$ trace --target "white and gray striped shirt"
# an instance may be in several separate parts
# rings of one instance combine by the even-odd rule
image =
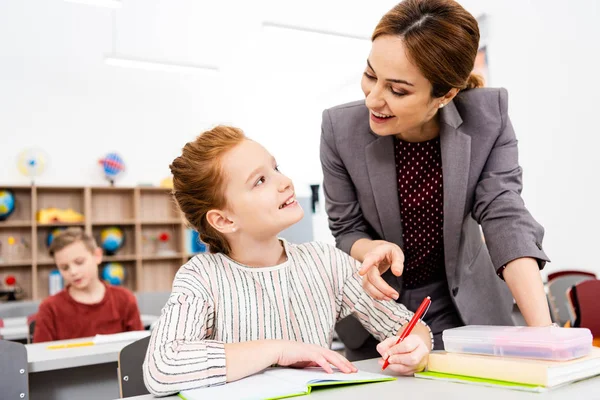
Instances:
[[[360,264],[345,253],[335,247],[317,242],[295,245],[283,241],[288,258],[285,263],[273,267],[255,268],[244,266],[221,254],[203,254],[196,256],[179,269],[174,281],[172,292],[152,333],[143,369],[146,388],[155,395],[166,395],[189,389],[226,383],[226,364],[224,344],[256,340],[273,339],[293,340],[330,347],[336,322],[352,313],[379,341],[396,334],[403,323],[407,323],[412,315],[404,306],[393,301],[377,301],[364,292],[358,272]]]

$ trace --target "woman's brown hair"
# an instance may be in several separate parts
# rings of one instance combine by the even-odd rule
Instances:
[[[201,134],[193,141],[188,143],[183,147],[181,156],[175,158],[170,166],[173,177],[173,195],[177,204],[190,225],[199,232],[201,240],[209,246],[210,252],[217,253],[229,254],[231,249],[225,237],[208,223],[206,216],[211,209],[223,209],[226,205],[223,183],[224,179],[221,161],[224,154],[242,142],[247,139],[241,130],[233,127],[223,126],[218,126]]]
[[[458,3],[452,0],[404,0],[384,15],[378,24],[372,36],[372,40],[383,35],[401,36],[410,58],[432,85],[432,97],[443,97],[451,88],[469,89],[483,86],[483,79],[478,75],[472,73],[478,49],[480,35],[477,20]]]

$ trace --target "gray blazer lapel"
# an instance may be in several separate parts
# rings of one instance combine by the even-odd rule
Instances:
[[[397,185],[397,175],[395,165],[394,147],[393,136],[387,136],[385,137],[379,137],[374,141],[367,145],[365,150],[368,173],[379,218],[383,234],[387,241],[393,242],[403,246],[402,231]]]
[[[444,219],[443,232],[444,236],[445,258],[447,276],[450,282],[454,285],[460,239],[465,206],[469,172],[471,149],[471,137],[461,132],[459,128],[463,122],[453,102],[451,102],[441,111],[440,120],[440,136],[443,173],[443,189],[444,203],[443,207]]]

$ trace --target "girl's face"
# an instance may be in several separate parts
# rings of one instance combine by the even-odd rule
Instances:
[[[277,235],[282,231],[302,219],[304,212],[297,202],[295,196],[294,187],[290,179],[281,173],[273,156],[261,145],[251,140],[246,140],[228,152],[222,159],[222,166],[224,174],[225,196],[227,203],[226,209],[222,211],[231,223],[232,230],[235,234],[246,235],[250,238],[256,240],[267,239]]]
[[[370,111],[370,128],[376,134],[382,136],[396,135],[400,138],[409,141],[422,141],[421,134],[423,127],[431,121],[435,115],[441,102],[448,103],[442,98],[431,98],[432,85],[407,56],[402,38],[396,36],[384,35],[374,40],[361,83],[361,86],[366,98],[366,105]]]

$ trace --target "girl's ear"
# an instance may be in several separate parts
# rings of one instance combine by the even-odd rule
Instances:
[[[228,218],[224,211],[215,209],[208,211],[206,216],[208,223],[216,230],[221,233],[225,234],[235,232],[237,228],[235,223]]]

